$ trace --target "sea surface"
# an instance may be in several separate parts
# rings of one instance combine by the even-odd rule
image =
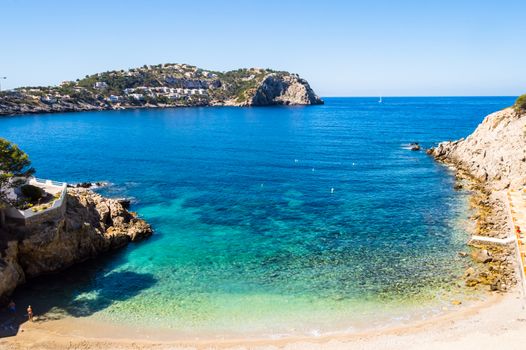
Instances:
[[[61,273],[32,281],[14,297],[32,303],[36,312],[57,317],[70,316],[143,329],[165,329],[192,337],[256,335],[270,337],[304,334],[315,335],[389,325],[403,320],[422,319],[451,308],[451,300],[475,300],[481,296],[466,290],[458,279],[471,262],[457,253],[466,250],[468,220],[467,193],[454,190],[452,171],[421,152],[410,151],[407,144],[418,141],[425,149],[441,141],[462,138],[472,132],[485,115],[514,103],[514,97],[448,97],[440,98],[386,98],[379,104],[377,98],[326,98],[323,106],[250,108],[220,107],[112,111],[0,117],[0,136],[15,142],[30,155],[38,177],[70,182],[105,181],[110,184],[98,191],[107,196],[133,198],[132,209],[154,226],[155,234],[151,239]]]

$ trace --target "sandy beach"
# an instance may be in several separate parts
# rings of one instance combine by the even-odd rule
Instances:
[[[208,341],[204,340],[196,341],[170,339],[170,334],[164,334],[163,341],[143,339],[127,331],[108,328],[87,323],[80,319],[67,318],[42,322],[22,323],[17,336],[0,339],[0,349],[160,349],[337,349],[493,349],[497,348],[508,349],[522,349],[526,336],[526,304],[518,289],[515,290],[505,295],[497,294],[491,296],[485,301],[473,306],[465,307],[445,315],[404,326],[358,333],[315,337],[290,338],[277,340],[265,339],[231,339]]]

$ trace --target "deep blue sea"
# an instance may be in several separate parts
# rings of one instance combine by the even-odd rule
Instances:
[[[426,315],[439,312],[455,298],[474,299],[457,280],[470,262],[457,254],[466,250],[468,215],[466,193],[455,191],[453,173],[422,152],[411,152],[407,146],[414,141],[427,148],[441,141],[462,138],[472,132],[485,115],[512,104],[514,97],[448,97],[440,98],[385,98],[380,105],[377,98],[326,98],[323,106],[250,108],[220,107],[115,111],[0,117],[0,136],[15,142],[30,155],[38,177],[70,182],[107,181],[111,185],[100,190],[103,195],[134,198],[132,208],[155,227],[154,237],[94,262],[88,262],[59,275],[34,281],[17,295],[40,307],[52,307],[51,312],[138,327],[166,328],[190,335],[235,333],[268,335],[295,334],[318,334],[334,330],[351,330],[414,316],[419,309]]]

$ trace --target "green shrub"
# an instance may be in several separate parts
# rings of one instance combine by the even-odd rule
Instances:
[[[21,186],[21,191],[24,197],[28,198],[30,201],[35,202],[42,198],[44,194],[44,192],[41,188],[31,185],[28,184]]]
[[[522,94],[524,95],[519,96],[516,101],[514,105],[514,109],[519,113],[523,113],[526,112],[526,94]]]

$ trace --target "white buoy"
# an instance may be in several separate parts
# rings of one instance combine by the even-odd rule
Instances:
[[[355,164],[353,161],[352,165],[354,166]]]
[[[294,162],[297,163],[298,163],[298,159],[295,159]]]
[[[331,188],[331,194],[334,193],[334,188]]]

